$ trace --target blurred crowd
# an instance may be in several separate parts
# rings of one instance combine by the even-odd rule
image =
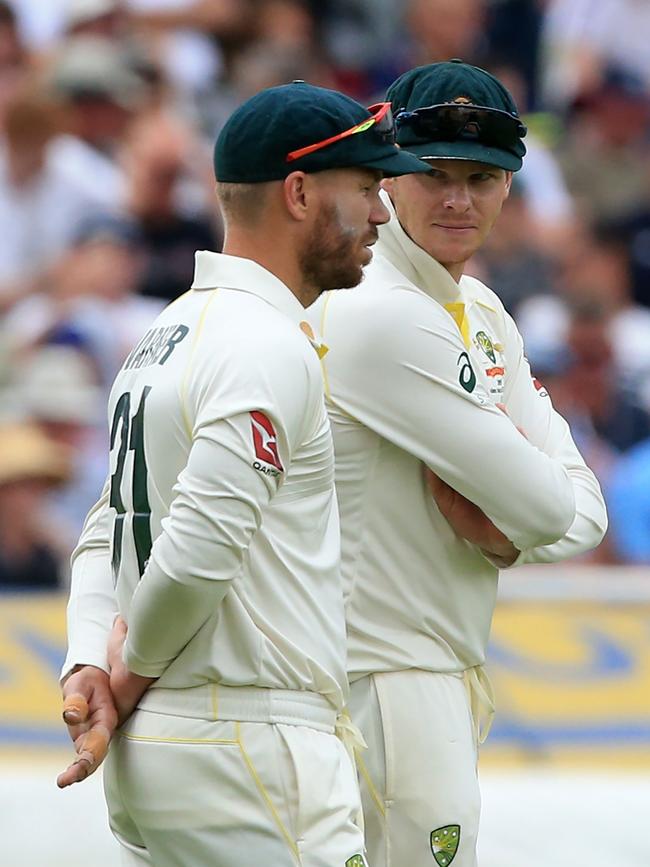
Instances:
[[[87,511],[98,495],[107,472],[106,393],[123,358],[161,308],[189,287],[195,249],[221,249],[222,229],[214,196],[211,144],[232,108],[261,88],[299,79],[342,90],[368,104],[382,98],[388,83],[411,66],[457,57],[486,67],[513,91],[528,126],[528,155],[495,231],[470,270],[499,293],[523,334],[533,372],[571,425],[576,441],[604,487],[612,524],[606,540],[590,559],[605,563],[650,563],[650,50],[650,3],[640,0],[47,0],[0,0],[0,590],[65,587],[68,557]]]

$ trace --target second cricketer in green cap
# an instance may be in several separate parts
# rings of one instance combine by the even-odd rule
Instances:
[[[496,166],[509,171],[519,171],[526,150],[523,140],[527,131],[520,118],[512,96],[502,83],[487,71],[458,60],[452,60],[419,67],[406,72],[392,84],[387,93],[396,119],[397,140],[402,148],[421,158],[447,158],[472,160]]]

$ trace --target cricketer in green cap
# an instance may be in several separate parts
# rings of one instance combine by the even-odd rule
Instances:
[[[379,197],[380,179],[408,173],[428,173],[425,163],[396,146],[390,103],[381,103],[368,109],[341,93],[299,82],[263,90],[239,107],[224,125],[215,147],[215,170],[218,196],[225,221],[224,253],[254,259],[280,278],[306,307],[324,290],[355,287],[362,279],[362,268],[373,258],[370,249],[377,239],[377,227],[388,220],[388,212]]]
[[[236,110],[223,127],[215,146],[215,174],[219,181],[234,183],[257,183],[283,179],[296,170],[310,173],[339,168],[360,167],[381,171],[385,177],[424,171],[410,154],[401,152],[395,145],[395,134],[389,105],[383,102],[369,110],[342,93],[297,81],[290,84],[266,89],[252,97]]]
[[[421,67],[403,75],[389,90],[402,148],[419,155],[431,171],[383,180],[382,199],[392,218],[379,228],[375,254],[357,291],[332,293],[316,301],[307,315],[331,350],[322,359],[335,452],[336,482],[342,529],[342,574],[354,577],[346,606],[350,690],[348,710],[368,746],[358,756],[368,863],[377,867],[475,867],[481,801],[477,773],[478,744],[485,738],[495,706],[484,664],[500,569],[514,564],[565,559],[599,544],[607,525],[603,496],[546,393],[532,378],[518,329],[494,291],[463,270],[485,241],[509,193],[513,173],[521,164],[523,130],[509,93],[490,73],[457,61]]]
[[[503,84],[487,71],[458,60],[453,60],[415,68],[405,73],[390,86],[386,97],[391,101],[397,128],[397,140],[401,147],[422,158],[453,158],[479,161],[511,171],[519,171],[526,150],[522,140],[526,133],[526,128],[520,119],[513,98]]]
[[[522,140],[526,133],[512,96],[502,83],[487,71],[457,59],[418,67],[403,74],[388,89],[387,96],[392,106],[400,148],[423,160],[430,168],[430,174],[383,181],[401,227],[416,244],[449,271],[454,280],[459,281],[469,260],[484,243],[509,194],[513,173],[521,168],[525,147]]]

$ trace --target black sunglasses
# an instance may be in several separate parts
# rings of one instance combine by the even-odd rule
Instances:
[[[417,136],[433,141],[452,141],[461,137],[475,139],[487,144],[511,147],[527,134],[527,128],[518,117],[506,111],[471,105],[447,103],[420,108],[410,112],[402,108],[394,119],[397,128],[408,126]]]

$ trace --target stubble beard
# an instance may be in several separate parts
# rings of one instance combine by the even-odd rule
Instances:
[[[318,294],[329,290],[346,289],[357,286],[363,277],[362,266],[359,260],[359,237],[357,232],[345,226],[335,203],[325,203],[322,208],[314,224],[312,231],[299,254],[299,260],[305,283]]]

